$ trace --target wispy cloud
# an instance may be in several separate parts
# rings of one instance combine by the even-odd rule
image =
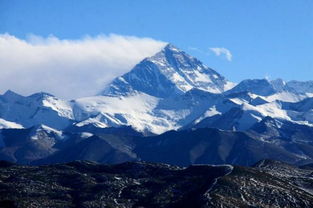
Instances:
[[[228,61],[232,61],[232,53],[230,52],[231,51],[225,48],[221,48],[215,47],[217,48],[210,48],[211,51],[217,56],[219,56],[224,55],[225,57]]]
[[[113,35],[101,35],[94,37],[86,37],[76,40],[65,40],[52,36],[46,38],[38,36],[31,36],[24,40],[8,34],[0,34],[0,93],[10,89],[22,94],[29,94],[40,91],[45,91],[64,98],[74,98],[93,95],[103,88],[103,86],[115,77],[124,73],[131,69],[133,66],[144,58],[152,55],[159,51],[166,43],[154,39],[129,36]]]

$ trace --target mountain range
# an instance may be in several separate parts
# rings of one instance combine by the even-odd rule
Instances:
[[[143,60],[127,73],[116,78],[97,94],[73,100],[64,100],[45,92],[36,93],[29,96],[23,96],[9,90],[0,97],[0,207],[162,207],[166,208],[187,207],[313,207],[313,80],[307,82],[260,79],[248,79],[236,84],[229,81],[220,74],[169,43],[160,52]]]
[[[296,164],[305,164],[313,161],[313,140],[311,136],[313,132],[313,81],[291,81],[260,79],[248,79],[236,84],[229,81],[217,72],[206,66],[197,59],[168,43],[160,52],[143,60],[127,73],[114,79],[97,95],[66,101],[44,92],[23,96],[9,90],[0,97],[0,154],[0,158],[24,164],[39,164],[71,161],[78,159],[84,159],[107,163],[117,163],[127,161],[139,161],[164,162],[175,165],[188,165],[198,163],[251,165],[259,160],[269,158]]]

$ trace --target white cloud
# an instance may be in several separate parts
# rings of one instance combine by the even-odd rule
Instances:
[[[228,61],[232,61],[232,55],[230,51],[231,50],[229,50],[225,48],[210,48],[211,51],[217,56],[219,56],[224,55],[225,57]]]
[[[144,58],[152,55],[159,51],[167,43],[149,38],[141,38],[130,36],[112,35],[101,35],[94,37],[87,37],[77,40],[62,40],[52,36],[45,38],[33,35],[24,40],[20,39],[8,34],[0,34],[0,94],[9,89],[25,95],[41,91],[49,92],[57,96],[70,99],[85,96],[90,96],[97,93],[110,81],[115,77],[120,75],[128,71],[136,64]]]

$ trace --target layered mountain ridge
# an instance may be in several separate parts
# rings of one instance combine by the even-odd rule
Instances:
[[[311,117],[312,111],[310,99],[313,94],[313,81],[306,82],[275,80],[259,79],[245,80],[236,85],[228,81],[224,77],[195,58],[189,55],[169,43],[168,45],[155,55],[143,60],[127,73],[113,80],[98,96],[81,98],[70,102],[59,99],[52,95],[45,93],[37,93],[27,97],[19,95],[11,91],[7,91],[4,95],[0,96],[0,127],[7,128],[28,128],[34,125],[43,124],[61,130],[73,125],[81,126],[90,125],[104,128],[108,127],[131,126],[139,132],[158,134],[171,130],[184,129],[192,127],[215,127],[227,130],[246,130],[254,124],[269,116],[277,119],[281,119],[303,124],[311,125],[312,121]],[[302,104],[306,106],[304,110]]]
[[[23,164],[50,164],[68,162],[75,160],[86,160],[109,164],[114,164],[129,161],[143,161],[164,163],[181,166],[187,166],[193,164],[229,164],[249,166],[263,159],[271,159],[283,161],[291,164],[304,165],[313,162],[313,128],[309,126],[286,121],[279,121],[270,117],[266,117],[244,132],[240,131],[221,130],[216,128],[194,128],[177,131],[169,131],[160,135],[144,136],[127,126],[116,128],[103,128],[91,126],[74,127],[61,131],[42,125],[25,129],[1,129],[0,134],[0,159]]]
[[[115,163],[130,160],[144,160],[177,164],[210,163],[232,163],[244,165],[269,157],[291,163],[303,164],[312,160],[312,141],[310,136],[313,131],[313,81],[306,82],[260,79],[252,79],[244,80],[236,85],[228,81],[224,77],[195,58],[169,44],[154,56],[144,59],[127,73],[113,80],[99,95],[66,101],[47,93],[38,93],[28,96],[22,96],[10,91],[0,96],[0,135],[0,158],[23,163],[39,162],[48,163],[64,158],[64,162],[76,159],[91,159],[101,162]],[[170,160],[171,148],[186,146],[175,154],[177,158],[186,158],[183,160]],[[107,139],[107,135],[114,135],[115,140]],[[201,135],[198,140],[191,141],[197,134]],[[256,152],[254,146],[264,146]],[[249,155],[239,154],[244,149]],[[164,159],[156,159],[160,155],[165,155]],[[280,154],[274,154],[263,148],[270,150]],[[152,150],[147,154],[141,150]],[[98,152],[99,147],[107,150]],[[215,151],[215,156],[209,153]],[[153,151],[158,153],[153,155]]]

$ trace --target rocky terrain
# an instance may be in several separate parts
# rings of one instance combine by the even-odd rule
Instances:
[[[22,166],[2,161],[0,165],[0,207],[75,207],[83,207],[87,208],[96,207],[122,207],[126,208],[137,207],[174,207],[178,208],[233,207],[313,207],[313,184],[312,169],[308,168],[310,165],[300,168],[276,161],[265,160],[259,162],[253,167],[248,167],[224,165],[219,166],[203,165],[190,166],[186,168],[161,164],[130,162],[114,165],[103,165],[90,162],[79,161],[45,166]]]

